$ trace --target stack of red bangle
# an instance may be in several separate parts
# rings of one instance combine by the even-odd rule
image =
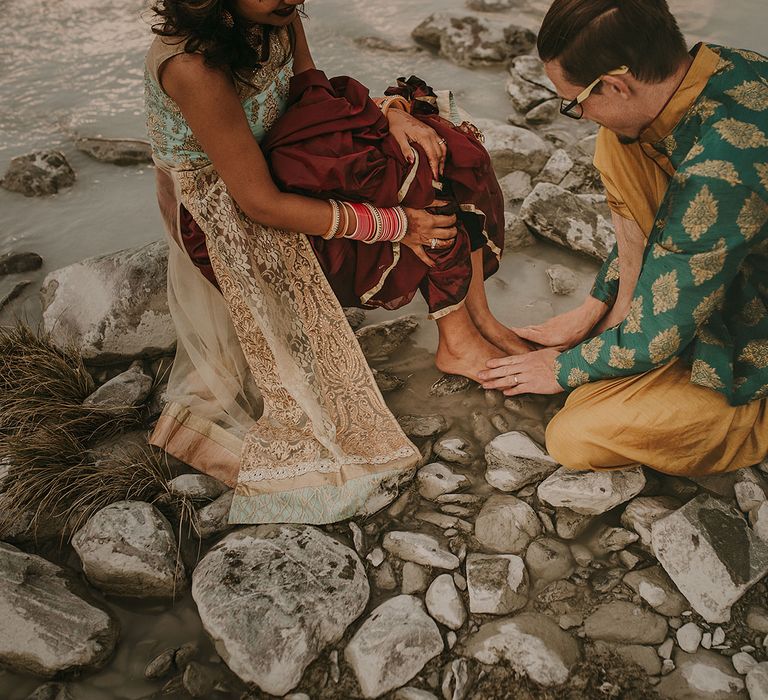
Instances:
[[[355,214],[357,222],[354,231],[347,233],[344,237],[367,243],[384,242],[396,242],[402,240],[407,232],[407,220],[403,207],[375,207],[367,203],[358,203],[344,202],[344,204],[352,209]]]

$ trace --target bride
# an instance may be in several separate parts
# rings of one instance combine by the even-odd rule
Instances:
[[[421,207],[375,206],[351,199],[307,197],[277,187],[260,144],[288,106],[292,76],[315,69],[306,41],[298,0],[160,0],[155,6],[155,38],[144,63],[147,125],[157,170],[158,197],[169,244],[168,293],[179,341],[162,414],[149,440],[184,462],[235,487],[229,522],[332,522],[381,506],[420,458],[386,407],[339,304],[397,309],[420,288],[440,331],[436,362],[440,370],[475,378],[488,359],[526,350],[525,344],[490,314],[482,280],[496,269],[502,241],[471,225],[461,208],[457,214],[433,214],[425,207],[445,205],[446,201],[423,202]],[[419,160],[437,187],[451,160],[446,137],[409,112],[408,99],[388,98],[381,104],[389,135],[401,148],[393,157],[414,177]],[[491,194],[500,202],[497,182],[491,177]]]

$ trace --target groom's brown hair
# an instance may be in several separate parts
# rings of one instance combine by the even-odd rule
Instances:
[[[557,59],[569,81],[577,85],[587,85],[600,75],[624,65],[628,66],[635,77],[646,82],[659,82],[672,75],[686,56],[687,51],[684,38],[665,0],[555,0],[546,15],[538,35],[537,47],[541,60],[545,62]]]

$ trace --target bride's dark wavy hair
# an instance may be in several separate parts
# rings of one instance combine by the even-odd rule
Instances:
[[[151,7],[156,16],[151,31],[161,36],[186,38],[185,52],[190,53],[199,53],[203,55],[207,66],[228,69],[237,80],[248,83],[241,74],[255,69],[267,62],[270,56],[270,38],[276,27],[269,25],[262,25],[263,32],[260,46],[254,47],[248,42],[248,31],[254,27],[238,18],[232,8],[232,0],[157,0]],[[290,51],[286,58],[286,62],[291,58],[295,44],[295,32],[289,24]],[[234,26],[228,28],[223,20],[225,11],[230,13],[234,19]],[[302,16],[306,16],[301,5],[296,8]]]

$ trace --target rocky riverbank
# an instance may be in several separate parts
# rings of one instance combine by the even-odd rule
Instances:
[[[531,698],[768,698],[768,613],[765,578],[768,569],[768,463],[707,480],[669,477],[642,467],[607,473],[567,472],[543,450],[543,427],[559,406],[558,399],[508,399],[461,379],[409,368],[412,335],[427,323],[418,314],[372,324],[359,309],[347,313],[386,400],[424,456],[413,483],[375,516],[324,527],[288,525],[230,526],[226,521],[232,494],[224,485],[171,460],[162,499],[127,497],[93,512],[85,523],[64,523],[43,513],[17,512],[5,494],[17,472],[8,460],[0,466],[0,513],[13,512],[12,526],[0,533],[0,621],[0,691],[10,698],[307,698],[389,697],[395,700]],[[557,98],[531,52],[533,36],[503,15],[510,2],[470,0],[473,12],[428,17],[413,32],[418,43],[461,65],[507,64],[510,118],[480,122],[506,198],[508,265],[539,238],[599,261],[613,245],[609,214],[590,160],[595,137],[590,125],[557,119]],[[90,370],[94,389],[83,401],[86,406],[135,407],[141,424],[94,449],[94,459],[107,471],[128,453],[140,463],[147,432],[162,408],[164,375],[175,340],[165,295],[167,251],[161,242],[80,262],[49,274],[42,284],[44,330],[62,347],[72,342]],[[2,184],[34,197],[79,184],[63,154],[35,154],[12,164]],[[141,162],[147,151],[131,139],[107,143],[88,139],[77,142],[87,153],[120,165]],[[566,265],[544,269],[553,297],[573,294],[581,282]],[[40,260],[29,254],[0,259],[0,273],[21,276],[36,271]],[[415,50],[419,47],[367,44],[371,51]],[[186,528],[171,505],[188,504]],[[64,531],[72,543],[59,550],[55,537]],[[161,622],[149,637],[144,631],[154,617]]]

